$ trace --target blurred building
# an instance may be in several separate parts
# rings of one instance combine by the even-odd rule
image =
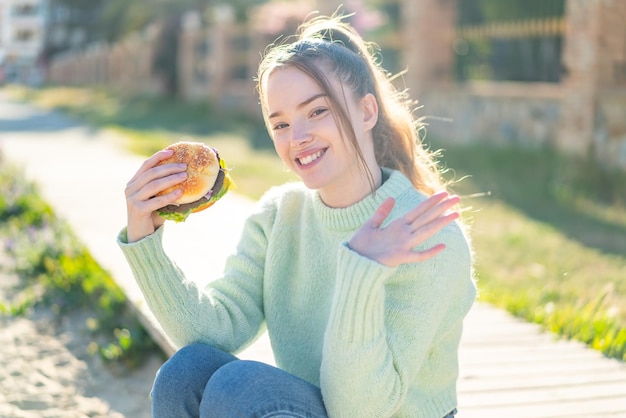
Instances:
[[[57,0],[47,0],[46,27],[44,53],[44,58],[46,61],[51,59],[56,55],[69,50],[76,50],[84,47],[99,40],[100,32],[96,30],[98,23],[98,18],[102,8],[102,2],[95,1],[91,1],[80,4],[69,5],[65,2]]]
[[[44,81],[46,63],[56,55],[69,50],[76,50],[94,42],[98,33],[94,29],[101,6],[87,3],[75,7],[58,0],[0,0],[0,83],[19,83],[37,86]]]
[[[0,0],[0,82],[12,82],[36,85],[41,83],[43,74],[41,62],[41,54],[44,48],[47,0]]]

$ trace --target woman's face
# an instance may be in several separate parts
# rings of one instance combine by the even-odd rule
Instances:
[[[323,201],[328,205],[334,207],[343,207],[353,204],[365,197],[370,191],[370,184],[368,178],[359,162],[355,151],[337,125],[338,116],[333,114],[328,97],[314,79],[297,68],[288,66],[276,69],[268,76],[265,88],[265,100],[269,131],[278,154],[287,166],[300,177],[307,187],[318,190]],[[365,157],[366,163],[374,176],[380,175],[380,170],[376,164],[371,137],[371,129],[376,121],[377,110],[374,97],[368,94],[364,99],[357,99],[349,88],[342,88],[340,81],[331,78],[331,87],[339,98],[345,98],[345,104],[360,147]]]

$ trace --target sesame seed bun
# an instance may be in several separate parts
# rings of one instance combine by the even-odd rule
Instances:
[[[187,163],[187,179],[183,182],[159,193],[158,195],[166,194],[178,188],[182,188],[183,192],[180,198],[175,201],[175,204],[180,205],[194,202],[202,198],[211,190],[215,183],[220,170],[219,158],[213,149],[202,143],[194,142],[182,141],[171,145],[166,148],[175,152],[171,157],[160,162],[158,165],[173,163]]]

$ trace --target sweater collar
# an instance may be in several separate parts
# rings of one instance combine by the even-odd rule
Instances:
[[[374,213],[383,201],[389,197],[396,197],[409,188],[413,188],[412,184],[400,171],[383,168],[388,178],[374,193],[368,195],[360,201],[346,208],[330,208],[322,201],[318,192],[314,192],[314,199],[313,203],[315,212],[319,217],[322,223],[330,229],[343,231],[356,229],[363,225]]]

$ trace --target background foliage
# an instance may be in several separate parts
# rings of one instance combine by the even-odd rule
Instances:
[[[87,250],[77,239],[68,225],[56,217],[51,207],[41,199],[35,186],[24,179],[21,172],[0,157],[0,241],[6,252],[14,261],[12,268],[21,280],[10,303],[0,304],[0,315],[24,315],[34,308],[41,305],[51,308],[57,318],[79,310],[87,310],[94,315],[86,319],[85,327],[92,335],[92,341],[88,348],[91,353],[99,353],[110,365],[119,365],[116,370],[131,369],[139,365],[149,352],[160,352],[158,348],[141,325],[127,304],[124,294],[107,272],[100,267]]]

